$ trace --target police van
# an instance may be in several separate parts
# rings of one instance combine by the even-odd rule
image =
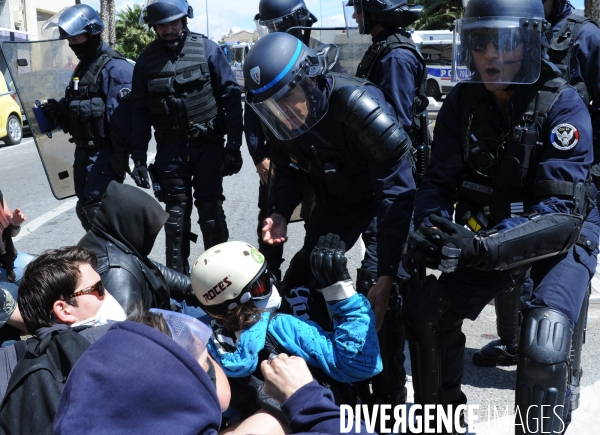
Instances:
[[[243,67],[244,61],[253,43],[238,43],[230,46],[229,48],[231,55],[230,59],[228,59],[231,67],[235,75],[242,92],[245,92],[245,82],[243,72]]]
[[[426,90],[426,95],[440,101],[442,96],[448,93],[457,82],[452,81],[452,52],[453,32],[449,30],[426,30],[422,31],[413,31],[412,38],[419,48],[425,60],[428,71]],[[457,68],[457,75],[459,80],[469,79],[470,73],[464,66]]]

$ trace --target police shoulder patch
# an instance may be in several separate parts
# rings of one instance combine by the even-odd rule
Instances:
[[[553,128],[551,132],[550,139],[551,143],[556,149],[561,150],[568,150],[574,148],[577,144],[579,140],[579,132],[576,127],[571,124],[565,123],[561,123]]]
[[[129,100],[131,95],[131,89],[127,88],[121,88],[119,91],[118,96],[118,100],[121,101]]]

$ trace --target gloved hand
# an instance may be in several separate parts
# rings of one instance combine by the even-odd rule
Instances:
[[[235,149],[226,147],[223,154],[222,171],[222,176],[230,176],[235,174],[239,172],[242,167],[243,161],[240,149]]]
[[[54,118],[61,117],[64,112],[64,104],[54,99],[50,98],[47,102],[41,105],[42,109],[43,109],[46,116],[50,118]]]
[[[436,268],[443,272],[453,272],[461,268],[477,266],[485,259],[485,249],[481,239],[475,238],[476,234],[463,226],[436,215],[430,215],[429,220],[434,227],[430,227],[422,224],[416,232],[409,236],[406,252],[402,255],[420,262],[431,268]]]
[[[347,269],[347,259],[345,256],[345,244],[338,235],[329,233],[325,236],[321,236],[312,252],[310,257],[311,269],[319,284],[323,287],[327,287],[332,285],[339,281],[347,280],[351,278]]]
[[[150,188],[148,172],[146,162],[136,161],[134,168],[131,174],[132,177],[138,187],[141,187],[146,189]]]

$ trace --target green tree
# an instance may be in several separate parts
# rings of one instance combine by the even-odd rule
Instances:
[[[463,1],[461,0],[417,0],[416,3],[423,6],[424,10],[421,16],[411,27],[413,27],[417,30],[446,30],[450,28],[454,20],[461,18],[464,12]]]
[[[128,58],[135,60],[147,45],[155,39],[154,31],[146,25],[139,25],[139,18],[142,8],[141,4],[136,4],[132,7],[128,6],[117,14],[116,25],[116,49]]]

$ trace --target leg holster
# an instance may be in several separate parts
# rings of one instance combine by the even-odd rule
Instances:
[[[192,205],[191,201],[183,201],[185,202],[169,203],[166,204],[166,212],[170,214],[168,220],[165,226],[166,252],[166,266],[182,273],[189,274],[189,268],[188,259],[190,251],[190,241],[191,223],[190,218],[192,209]]]
[[[518,342],[519,330],[520,293],[518,288],[510,288],[497,295],[495,299],[495,304],[497,331],[498,335],[503,343],[509,348],[516,348]]]
[[[77,218],[79,219],[82,226],[86,232],[90,230],[91,229],[91,225],[89,223],[86,215],[81,204],[81,201],[77,201],[75,209]]]
[[[415,399],[415,403],[422,404],[449,404],[458,403],[462,396],[460,385],[460,380],[451,381],[447,378],[449,368],[453,367],[461,373],[453,373],[459,379],[463,369],[465,337],[461,330],[462,319],[450,310],[450,302],[445,289],[441,286],[433,275],[429,275],[423,282],[421,288],[411,289],[403,310],[403,315],[407,328],[410,351],[412,373]]]
[[[517,354],[518,361],[515,393],[516,397],[515,434],[562,433],[564,426],[565,413],[564,407],[569,371],[569,359],[572,338],[569,319],[562,313],[550,308],[536,308],[524,314]]]
[[[83,212],[87,221],[89,228],[85,229],[87,230],[91,229],[92,225],[92,223],[100,207],[101,203],[99,202],[97,203],[91,204],[84,207],[82,209]]]
[[[198,221],[203,236],[204,248],[205,250],[216,245],[227,241],[226,228],[223,222],[222,209],[219,202],[205,202],[197,204],[198,209],[199,221]]]

